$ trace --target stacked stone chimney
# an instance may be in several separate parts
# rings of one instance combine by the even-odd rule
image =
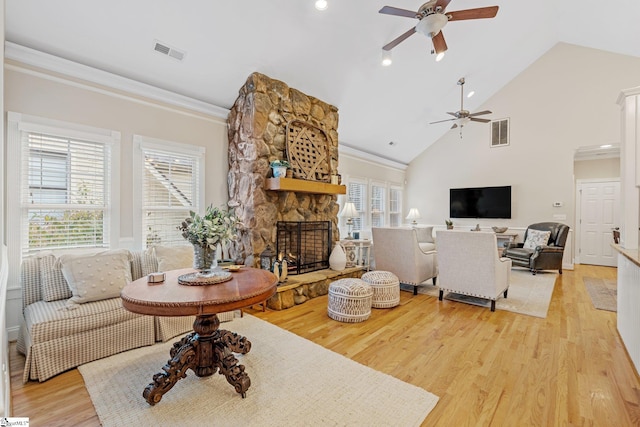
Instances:
[[[337,195],[315,194],[265,190],[266,178],[271,177],[270,161],[287,158],[286,145],[286,124],[292,120],[300,120],[322,129],[328,137],[330,170],[338,171],[338,113],[337,108],[288,86],[282,82],[254,72],[248,78],[230,112],[228,120],[229,205],[244,224],[238,240],[232,249],[232,255],[245,260],[246,265],[259,266],[259,255],[269,243],[275,251],[276,245],[276,221],[331,221],[333,241],[339,240]]]

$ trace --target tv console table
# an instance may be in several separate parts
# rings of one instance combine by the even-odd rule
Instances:
[[[502,252],[506,246],[511,243],[516,243],[518,236],[518,232],[504,232],[502,233],[495,233],[498,243],[499,254],[502,255]]]

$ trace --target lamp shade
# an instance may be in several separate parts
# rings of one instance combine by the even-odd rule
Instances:
[[[421,216],[417,208],[411,208],[407,216],[406,215],[406,219],[410,220],[414,220],[421,218]]]
[[[357,217],[359,216],[358,211],[357,211],[353,202],[346,202],[340,214],[338,214],[342,217],[351,218]]]

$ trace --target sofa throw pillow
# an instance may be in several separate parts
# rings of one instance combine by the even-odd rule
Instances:
[[[50,253],[39,257],[39,263],[42,297],[44,301],[49,302],[72,298],[72,293],[67,283],[61,270],[56,267],[56,257]]]
[[[89,255],[61,255],[58,260],[60,267],[72,293],[69,303],[72,305],[118,297],[122,288],[131,281],[130,254],[128,250],[112,250]]]
[[[171,270],[189,268],[193,266],[193,247],[189,245],[171,246],[166,246],[158,245],[153,247],[157,259],[158,269],[159,272],[165,272]]]
[[[544,231],[529,229],[527,233],[527,237],[523,246],[525,248],[530,249],[534,249],[539,246],[547,245],[550,237],[550,231]]]

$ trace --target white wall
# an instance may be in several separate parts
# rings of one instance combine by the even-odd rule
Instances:
[[[589,160],[576,160],[574,164],[574,176],[576,180],[581,179],[620,178],[620,157],[616,157],[612,158]]]
[[[490,126],[477,123],[472,123],[464,127],[462,140],[456,130],[452,130],[428,148],[410,164],[406,174],[408,204],[419,208],[425,222],[435,224],[443,224],[449,213],[449,188],[462,187],[512,185],[512,220],[454,220],[455,225],[470,226],[479,222],[481,226],[504,225],[512,228],[525,227],[531,223],[557,220],[555,215],[566,215],[566,219],[559,220],[574,228],[575,207],[573,167],[575,150],[579,147],[620,142],[620,114],[616,99],[622,88],[637,86],[640,81],[640,58],[632,57],[561,43],[551,49],[481,106],[477,110],[493,110],[492,119],[510,117],[510,146],[490,148]],[[556,201],[562,202],[564,207],[558,208],[551,206]]]

